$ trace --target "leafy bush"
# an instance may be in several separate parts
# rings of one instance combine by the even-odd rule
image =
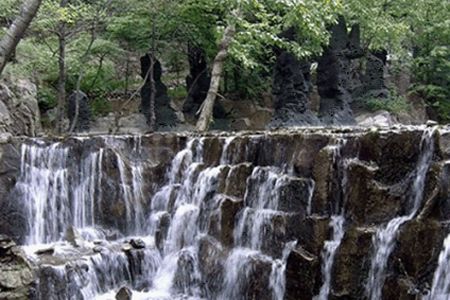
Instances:
[[[396,95],[392,95],[387,98],[370,98],[365,101],[365,108],[372,112],[380,110],[385,110],[392,113],[398,113],[406,111],[410,108],[410,104],[407,102],[405,97]]]
[[[97,97],[99,98],[94,98],[94,99],[90,101],[90,104],[91,110],[94,116],[104,116],[108,114],[112,111],[111,103],[104,98]]]

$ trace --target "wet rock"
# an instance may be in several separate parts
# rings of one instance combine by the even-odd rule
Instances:
[[[21,249],[17,247],[14,241],[5,235],[0,235],[0,299],[31,299],[35,294],[35,286],[36,278],[35,273],[30,263]]]
[[[243,199],[247,187],[246,184],[247,178],[251,175],[253,167],[251,163],[243,163],[231,167],[228,174],[225,188],[223,192],[224,194],[235,197]]]
[[[441,132],[441,134],[439,136],[438,142],[439,151],[443,156],[444,159],[449,159],[450,157],[450,131],[444,131],[446,132]]]
[[[213,294],[210,296],[218,296],[214,293],[218,293],[222,287],[224,278],[223,270],[224,270],[223,262],[224,256],[224,251],[222,247],[218,241],[209,236],[205,236],[200,239],[199,244],[199,255],[200,270],[203,276],[206,280],[206,284],[209,290]]]
[[[295,300],[312,299],[315,294],[314,289],[316,285],[316,279],[319,272],[320,274],[320,264],[318,258],[301,247],[296,247],[290,254],[287,261],[286,270],[286,283],[285,300]]]
[[[241,199],[232,198],[228,197],[224,197],[220,203],[220,240],[224,246],[228,247],[232,246],[234,242],[233,235],[235,224],[236,216],[239,211],[243,208],[243,200]]]
[[[133,248],[134,247],[130,244],[128,243],[126,243],[121,246],[121,250],[126,253],[130,252]]]
[[[120,288],[115,297],[116,300],[131,300],[132,298],[132,294],[131,290],[127,287],[123,287],[121,288]]]
[[[135,249],[144,249],[146,247],[145,242],[141,239],[131,239],[130,241],[130,245]]]
[[[161,251],[163,250],[165,241],[167,237],[169,228],[170,227],[171,217],[169,213],[162,215],[159,221],[159,225],[156,231],[155,236],[155,243],[158,249]]]
[[[279,189],[280,193],[279,198],[279,203],[278,210],[291,213],[296,213],[302,215],[306,215],[306,211],[308,206],[308,202],[310,195],[313,183],[308,179],[293,177],[288,177],[286,181],[282,183]]]
[[[80,247],[83,245],[84,241],[79,232],[75,227],[71,226],[70,226],[66,229],[65,236],[65,240],[70,243],[73,247]]]
[[[174,276],[172,289],[177,292],[187,295],[194,295],[195,290],[201,287],[202,282],[197,269],[197,259],[196,254],[189,250],[185,249],[180,252],[178,257],[177,264],[177,268]]]
[[[93,252],[96,253],[102,253],[104,250],[104,248],[100,246],[96,246],[93,248]]]
[[[415,219],[405,224],[401,229],[396,247],[392,255],[390,260],[393,266],[392,281],[403,274],[411,280],[416,287],[422,286],[426,283],[431,286],[433,278],[433,273],[437,266],[438,259],[443,242],[449,231],[448,226],[442,224],[435,220],[428,219],[420,220]],[[401,282],[396,281],[398,285]],[[391,281],[391,286],[394,284]]]
[[[378,170],[377,166],[367,164],[358,160],[353,160],[348,163],[347,170],[348,182],[352,183],[348,187],[345,206],[346,217],[359,225],[366,224],[379,224],[388,221],[399,214],[402,209],[401,203],[404,198],[405,191],[399,186],[386,186],[374,180],[375,174]]]
[[[331,234],[329,226],[330,221],[329,217],[313,215],[307,217],[299,223],[297,219],[294,224],[293,224],[296,236],[295,239],[297,239],[299,244],[307,251],[318,257],[320,256],[325,241],[330,239]]]
[[[371,263],[370,259],[373,252],[372,245],[372,238],[375,233],[375,228],[351,227],[347,230],[335,257],[335,261],[332,273],[332,295],[339,299],[364,299],[365,295],[365,284]]]
[[[55,249],[53,248],[46,248],[38,250],[34,253],[37,255],[53,255],[55,251]]]

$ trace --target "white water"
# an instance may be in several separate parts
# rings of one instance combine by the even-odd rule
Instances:
[[[429,300],[445,300],[450,299],[450,235],[445,238],[443,245],[443,248],[439,256],[438,262],[438,266],[434,274],[432,286],[430,294],[426,299]]]
[[[383,284],[384,286],[386,268],[390,255],[394,249],[396,240],[400,227],[405,223],[409,221],[414,217],[421,205],[422,201],[426,177],[429,168],[431,163],[434,152],[434,142],[433,137],[435,130],[429,128],[424,132],[421,143],[421,151],[416,168],[415,175],[412,187],[412,194],[409,198],[409,203],[411,207],[407,215],[394,218],[383,228],[378,229],[373,239],[373,246],[375,251],[371,261],[371,266],[366,287],[366,293],[371,300],[381,300]]]

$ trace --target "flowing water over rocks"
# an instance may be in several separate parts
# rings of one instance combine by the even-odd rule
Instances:
[[[133,299],[358,299],[449,299],[450,286],[447,274],[450,263],[448,181],[450,170],[450,135],[446,128],[406,127],[397,129],[317,128],[267,132],[244,132],[232,135],[222,134],[157,134],[138,136],[100,136],[65,138],[18,139],[0,145],[0,183],[0,234],[10,234],[20,246],[0,235],[0,298],[11,299],[17,295],[32,299],[114,299],[119,290],[123,297],[130,293]]]

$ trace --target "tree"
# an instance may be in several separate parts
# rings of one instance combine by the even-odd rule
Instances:
[[[202,106],[196,129],[200,131],[207,131],[212,120],[212,114],[215,100],[218,94],[219,84],[223,74],[223,65],[228,55],[232,56],[243,63],[243,65],[249,68],[255,67],[257,57],[272,47],[288,49],[301,58],[307,57],[322,52],[322,47],[327,41],[328,35],[327,26],[335,21],[337,13],[340,9],[339,1],[316,0],[312,1],[279,1],[271,0],[259,1],[248,0],[244,1],[230,1],[220,2],[217,10],[224,12],[223,17],[218,20],[217,26],[221,36],[218,51],[213,63],[211,75],[211,84],[206,98]],[[299,41],[291,41],[281,38],[280,34],[289,27],[295,27],[299,33]]]
[[[19,42],[23,37],[25,33],[31,22],[36,15],[41,4],[42,0],[25,0],[23,4],[19,15],[10,26],[0,41],[0,76],[3,71],[5,66],[9,59],[11,55],[15,50]]]

